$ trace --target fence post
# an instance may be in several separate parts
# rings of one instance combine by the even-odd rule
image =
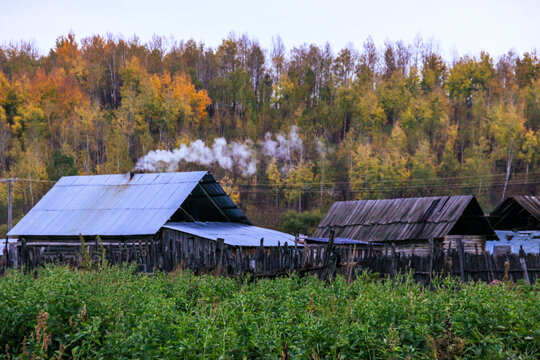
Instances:
[[[214,275],[216,276],[220,275],[221,271],[223,255],[223,251],[224,239],[220,238],[218,238],[217,241],[217,250],[219,254],[217,260],[218,258],[218,262],[215,271]]]
[[[335,231],[333,227],[330,230],[330,236],[329,240],[324,256],[322,273],[321,274],[321,279],[322,279],[326,280],[328,272],[328,266],[330,259],[330,257],[332,250],[335,238]]]
[[[519,262],[520,260],[521,267],[523,271],[525,281],[529,284],[530,284],[530,280],[529,278],[528,271],[525,259],[524,257],[520,257]]]
[[[431,283],[432,279],[433,264],[434,250],[434,243],[433,238],[431,238],[428,240],[429,244],[429,266],[428,270],[429,274],[429,280]]]
[[[296,270],[297,271],[299,267],[299,263],[298,258],[299,260],[298,247],[298,236],[295,236],[294,242],[295,242],[294,246],[293,265],[294,270]]]
[[[520,264],[522,269],[525,281],[529,284],[530,284],[530,280],[529,278],[528,271],[525,258],[526,254],[522,246],[520,246],[519,257]]]
[[[261,238],[260,241],[260,245],[258,251],[258,263],[259,263],[256,270],[259,273],[263,273],[264,271],[264,238]]]
[[[487,271],[488,282],[492,283],[491,282],[496,279],[495,278],[493,270],[491,265],[491,261],[489,261],[487,251],[484,251],[484,255]],[[491,255],[490,256],[491,258]]]
[[[396,246],[394,242],[392,242],[391,247],[391,265],[390,274],[393,276],[395,274],[396,268]]]
[[[355,256],[356,248],[356,244],[354,244],[351,253],[351,249],[349,246],[349,255],[347,267],[346,276],[347,283],[351,283],[352,281],[352,275],[354,267],[355,264],[353,264]]]
[[[464,267],[464,248],[463,243],[461,238],[457,238],[458,255],[460,274],[461,279],[464,283],[466,281]]]

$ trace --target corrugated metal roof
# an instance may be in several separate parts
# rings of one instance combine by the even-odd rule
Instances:
[[[521,231],[517,232],[511,231],[501,231],[495,231],[499,239],[498,241],[486,241],[486,250],[493,254],[494,246],[510,246],[513,253],[519,253],[521,246],[526,253],[540,253],[540,231]]]
[[[330,227],[335,226],[337,234],[341,237],[367,241],[393,241],[438,238],[443,237],[449,233],[458,221],[467,207],[473,202],[475,217],[484,222],[490,233],[494,235],[483,215],[484,215],[474,196],[452,196],[371,200],[347,201],[335,202],[312,235],[316,237],[329,237]]]
[[[340,237],[336,237],[334,240],[334,244],[339,245],[355,245],[353,244],[362,245],[381,245],[383,244],[351,239]],[[316,237],[306,237],[305,240],[313,242],[323,243],[327,243],[329,242],[329,238]]]
[[[72,236],[83,235],[122,236],[155,234],[170,218],[199,184],[213,197],[219,195],[222,199],[218,204],[231,221],[249,222],[241,210],[239,210],[211,175],[205,171],[195,172],[136,174],[129,174],[62,177],[54,186],[8,234],[14,236]]]
[[[246,246],[251,247],[260,246],[260,239],[264,238],[263,246],[274,246],[283,245],[286,241],[290,245],[294,245],[295,237],[289,234],[273,230],[240,223],[220,222],[169,222],[162,227],[194,235],[205,239],[216,240],[220,238],[224,239],[224,244],[235,246]]]

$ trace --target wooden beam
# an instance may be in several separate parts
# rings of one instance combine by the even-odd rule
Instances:
[[[183,211],[184,213],[185,214],[194,222],[198,221],[190,214],[184,209],[180,206],[179,209]]]
[[[199,185],[200,188],[210,201],[225,219],[230,222],[231,221],[229,217],[228,217],[214,200],[211,195],[208,194],[208,193],[201,184],[200,182]]]
[[[191,195],[190,194],[191,198],[197,199],[195,198],[205,198],[207,197],[206,193],[205,195]],[[230,195],[224,194],[217,194],[213,195],[209,195],[214,198],[217,197],[227,197]]]
[[[231,206],[220,208],[223,210],[237,209],[239,207],[235,205],[236,206]]]

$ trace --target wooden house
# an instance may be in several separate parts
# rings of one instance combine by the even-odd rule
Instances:
[[[48,261],[74,262],[78,255],[82,236],[91,251],[99,251],[100,247],[110,254],[119,253],[128,260],[135,260],[146,270],[157,268],[170,270],[181,263],[201,268],[215,261],[215,252],[219,238],[224,248],[244,248],[245,252],[260,246],[262,238],[265,247],[273,247],[286,243],[294,243],[294,236],[276,231],[253,226],[247,217],[225,192],[211,174],[205,171],[199,172],[128,174],[62,177],[53,187],[8,234],[19,239],[19,259],[22,264],[34,265]]]
[[[431,246],[443,247],[445,249],[456,248],[460,241],[466,252],[481,252],[485,250],[486,239],[496,239],[495,234],[475,197],[471,196],[451,196],[373,200],[345,201],[335,202],[312,235],[314,237],[329,237],[330,228],[334,228],[337,237],[394,245],[397,252],[419,255],[425,255],[429,253]]]

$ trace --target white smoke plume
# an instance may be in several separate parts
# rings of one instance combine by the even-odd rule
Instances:
[[[298,128],[296,126],[292,126],[288,135],[278,134],[275,136],[276,140],[272,140],[272,134],[268,132],[265,136],[265,140],[260,142],[262,153],[266,155],[280,160],[291,161],[291,154],[295,152],[302,152],[303,148],[303,143],[297,132]]]
[[[195,163],[206,166],[217,165],[226,170],[237,170],[244,176],[255,175],[257,162],[255,144],[249,139],[244,142],[227,142],[225,138],[221,137],[215,139],[211,146],[199,139],[189,144],[182,144],[179,148],[172,150],[153,150],[138,160],[133,170],[154,172],[159,171],[177,171],[180,163],[185,162]],[[259,142],[260,150],[264,155],[291,163],[291,154],[303,151],[303,143],[297,132],[297,127],[293,126],[288,135],[277,134],[274,141],[272,134],[267,133],[264,140]]]
[[[188,145],[182,144],[179,148],[172,150],[154,150],[138,160],[134,170],[143,171],[176,171],[182,161],[208,166],[216,164],[225,169],[231,170],[235,167],[241,172],[243,176],[250,176],[254,174],[256,170],[256,160],[252,145],[249,140],[244,143],[234,142],[229,143],[223,138],[216,138],[211,147],[206,145],[203,141],[199,139]]]
[[[316,139],[316,148],[317,152],[319,155],[323,155],[327,153],[327,148],[325,144],[321,141],[318,139]]]

